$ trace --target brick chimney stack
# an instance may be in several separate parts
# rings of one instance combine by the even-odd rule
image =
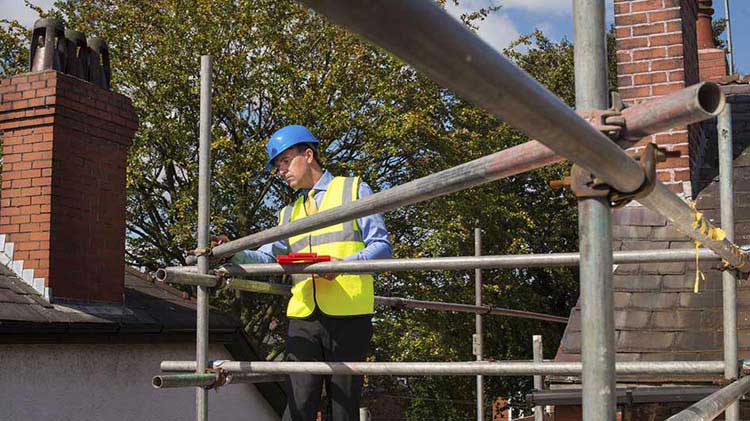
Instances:
[[[699,59],[699,70],[701,80],[717,80],[721,79],[727,75],[728,71],[726,56],[725,51],[714,46],[712,23],[712,17],[714,10],[712,7],[712,0],[698,0],[698,7],[697,36],[697,43]]]
[[[3,133],[2,154],[2,183],[0,193],[0,262],[13,268],[16,273],[50,299],[59,299],[122,302],[124,287],[125,223],[126,192],[125,185],[127,153],[137,126],[137,118],[130,100],[125,96],[105,90],[87,81],[52,70],[24,74],[0,81],[0,129]]]
[[[696,44],[696,19],[698,10],[696,0],[615,0],[614,5],[619,93],[626,104],[632,104],[677,91],[698,82],[698,58]],[[690,166],[688,161],[689,145],[697,140],[697,133],[694,128],[680,127],[650,137],[652,141],[668,149],[682,151],[682,158],[671,158],[658,166],[658,179],[678,192],[690,193]]]

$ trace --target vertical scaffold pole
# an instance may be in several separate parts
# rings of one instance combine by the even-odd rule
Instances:
[[[733,206],[734,202],[733,183],[733,150],[732,117],[731,104],[727,103],[723,111],[718,117],[717,123],[719,150],[720,191],[721,225],[726,234],[726,238],[730,241],[734,241],[734,213]],[[725,378],[730,382],[737,380],[738,370],[738,343],[737,328],[736,289],[737,285],[734,271],[728,270],[722,273],[723,295],[723,344],[725,368]],[[739,402],[734,402],[725,410],[725,420],[730,421],[739,421]]]
[[[371,421],[371,415],[369,409],[366,407],[360,407],[359,410],[359,421]]]
[[[482,315],[477,313],[475,317],[475,328],[476,332],[473,339],[474,351],[477,361],[482,361],[483,357],[483,324]],[[479,375],[476,378],[477,414],[477,421],[484,421],[484,411],[483,376]],[[475,298],[476,306],[482,306],[482,290],[483,282],[481,269],[475,269]],[[482,251],[481,228],[475,228],[474,236],[475,256],[482,256]]]
[[[615,348],[612,276],[612,250],[611,207],[607,198],[587,197],[579,199],[578,210],[580,251],[581,345],[583,396],[583,420],[588,421],[615,420]],[[575,46],[574,51],[576,105],[578,110],[607,108],[607,63],[605,29],[605,0],[573,0]]]
[[[729,71],[730,75],[734,74],[734,54],[732,38],[730,10],[729,0],[724,0],[725,10],[726,27],[727,39],[727,47]]]
[[[200,86],[199,168],[198,217],[198,234],[197,245],[199,250],[207,250],[209,246],[210,190],[210,155],[211,129],[212,57],[204,54],[201,58]],[[207,287],[198,286],[197,298],[196,357],[197,373],[204,373],[207,365],[208,331],[208,300]],[[208,390],[199,386],[196,390],[196,420],[205,421],[208,417]],[[208,273],[209,265],[209,256],[205,252],[199,255],[197,264],[199,273],[204,274]]]
[[[539,363],[543,362],[543,350],[542,335],[533,335],[532,340],[533,361]],[[533,375],[533,385],[535,390],[540,391],[544,388],[543,375]],[[537,405],[534,408],[534,417],[535,421],[543,421],[544,417],[543,406]]]

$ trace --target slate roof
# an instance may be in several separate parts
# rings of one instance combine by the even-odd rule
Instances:
[[[195,331],[195,300],[189,298],[180,291],[161,283],[152,282],[148,276],[130,267],[126,268],[124,302],[120,304],[85,302],[48,302],[32,287],[19,278],[7,267],[0,265],[0,342],[14,342],[54,340],[65,341],[98,340],[93,334],[104,340],[151,341],[167,341],[190,335],[191,341]],[[239,328],[239,320],[212,310],[210,317],[210,330],[214,340],[221,342],[229,341]]]
[[[42,342],[89,343],[134,343],[181,342],[194,344],[196,323],[196,301],[180,291],[160,282],[153,282],[149,276],[131,267],[125,267],[125,295],[123,305],[86,302],[48,302],[32,287],[19,278],[7,267],[0,265],[0,343],[38,343]],[[253,347],[242,330],[240,320],[212,310],[209,317],[211,343],[223,344],[235,360],[260,360],[258,353]],[[282,414],[285,404],[285,397],[282,387],[276,383],[262,383],[255,386],[278,414]]]
[[[618,265],[614,271],[614,296],[617,361],[672,361],[721,360],[723,343],[721,272],[712,268],[719,264],[702,262],[698,265],[707,278],[700,285],[699,293],[694,293],[695,263],[658,263]],[[670,226],[664,218],[644,207],[626,207],[613,213],[613,250],[634,250],[694,248],[694,243]],[[750,244],[750,127],[750,122],[734,118],[735,146],[734,172],[735,190],[735,241],[739,244]],[[715,181],[714,162],[706,160],[703,186],[696,199],[696,206],[716,224],[720,224],[719,197],[719,184]],[[750,358],[750,281],[741,278],[738,283],[738,308],[739,358]],[[580,309],[578,305],[572,311],[556,359],[560,361],[580,361]],[[679,377],[674,376],[656,377],[639,376],[635,379],[623,379],[627,383],[696,382],[711,381],[707,376]]]

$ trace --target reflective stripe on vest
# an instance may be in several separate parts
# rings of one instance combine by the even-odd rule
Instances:
[[[302,318],[311,315],[316,306],[325,314],[335,316],[350,316],[374,313],[374,296],[373,277],[368,274],[340,274],[331,281],[307,274],[292,275],[293,284],[292,295],[287,308],[287,317]],[[323,228],[307,233],[290,237],[289,241],[291,252],[314,252],[320,255],[327,255],[340,259],[356,253],[365,248],[361,232],[355,220]],[[318,211],[324,211],[358,199],[359,177],[334,177],[330,183]],[[287,223],[307,216],[304,204],[304,197],[299,197],[294,203],[282,209],[279,215],[279,224]]]

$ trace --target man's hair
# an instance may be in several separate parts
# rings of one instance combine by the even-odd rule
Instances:
[[[304,153],[306,149],[311,149],[313,152],[313,156],[316,163],[322,168],[323,166],[320,159],[316,145],[309,143],[303,143],[297,144],[292,146],[296,152],[300,153]]]

